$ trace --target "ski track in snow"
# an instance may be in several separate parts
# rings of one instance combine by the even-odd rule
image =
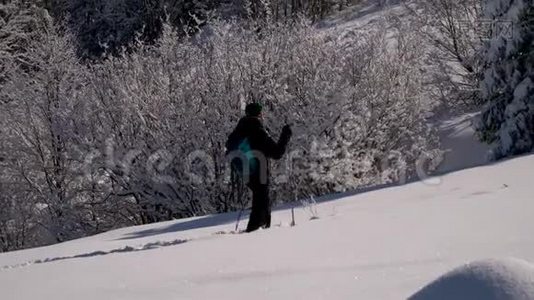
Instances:
[[[166,247],[175,246],[194,241],[207,240],[218,237],[219,236],[241,234],[246,232],[243,230],[236,232],[233,230],[228,231],[226,230],[220,230],[208,235],[185,239],[177,239],[170,241],[160,241],[152,242],[138,246],[126,246],[108,251],[98,250],[86,253],[68,256],[62,256],[50,258],[38,259],[18,264],[0,266],[0,270],[13,269],[25,267],[37,264],[49,263],[53,262],[73,259],[86,258],[113,254],[134,252],[150,250]],[[280,225],[274,225],[273,228],[284,227]]]
[[[189,241],[190,240],[184,240],[179,239],[172,241],[161,241],[149,243],[137,247],[127,246],[121,248],[115,249],[108,251],[95,251],[87,253],[69,256],[56,257],[52,258],[39,259],[21,264],[2,266],[0,270],[20,268],[38,264],[48,263],[65,260],[84,258],[107,255],[121,253],[135,252],[142,251],[150,250],[159,248],[179,245]]]

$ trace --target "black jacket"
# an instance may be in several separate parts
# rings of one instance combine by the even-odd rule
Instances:
[[[269,135],[265,129],[260,119],[256,117],[243,117],[239,122],[235,129],[230,135],[226,144],[227,154],[239,149],[239,146],[245,139],[249,147],[254,156],[262,155],[265,159],[265,163],[258,163],[256,168],[251,166],[249,171],[250,177],[250,182],[254,183],[258,182],[262,173],[266,175],[266,180],[261,180],[261,183],[268,183],[269,169],[268,159],[281,159],[284,154],[291,135],[290,130],[283,130],[278,142],[275,142]]]

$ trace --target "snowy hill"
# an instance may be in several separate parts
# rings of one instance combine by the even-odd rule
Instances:
[[[295,227],[290,226],[292,219],[291,204],[273,211],[273,228],[248,234],[234,234],[238,213],[215,215],[120,229],[89,237],[50,246],[0,254],[0,299],[7,299],[233,299],[465,299],[534,299],[534,217],[533,187],[534,154],[487,165],[488,146],[481,144],[474,136],[472,122],[477,113],[440,114],[431,120],[438,130],[444,159],[436,172],[443,176],[399,186],[326,196],[320,199],[318,204],[306,207],[295,203]],[[319,24],[320,31],[333,31],[340,40],[351,37],[374,26],[380,29],[384,17],[401,20],[407,15],[406,8],[397,1],[390,1],[390,6],[381,7],[377,0],[366,0],[326,19]],[[239,229],[244,229],[248,217],[245,213],[239,224]]]
[[[435,185],[417,183],[370,192],[318,204],[316,208],[319,219],[310,221],[310,214],[300,207],[295,210],[297,226],[289,227],[290,209],[277,210],[273,215],[274,228],[251,234],[225,235],[217,233],[232,231],[235,225],[235,214],[221,215],[122,229],[87,238],[47,247],[0,254],[0,288],[4,299],[271,299],[397,299],[409,297],[442,274],[460,265],[479,259],[513,257],[534,263],[534,220],[531,215],[534,210],[532,178],[534,167],[534,154],[496,164],[449,174],[437,180]]]

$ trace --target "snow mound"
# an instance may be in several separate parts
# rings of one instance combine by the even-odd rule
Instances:
[[[438,300],[442,299],[469,300],[475,299],[486,300],[521,300],[534,299],[534,265],[522,260],[514,259],[503,259],[499,260],[493,259],[474,262],[458,268],[442,276],[422,289],[410,298],[410,300]]]

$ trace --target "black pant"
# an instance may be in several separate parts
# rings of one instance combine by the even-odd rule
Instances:
[[[269,192],[268,185],[264,184],[255,184],[251,183],[247,185],[252,191],[253,194],[252,209],[249,219],[249,222],[247,227],[246,232],[251,232],[256,230],[263,226],[265,228],[269,228],[271,223],[271,214],[270,207]]]

